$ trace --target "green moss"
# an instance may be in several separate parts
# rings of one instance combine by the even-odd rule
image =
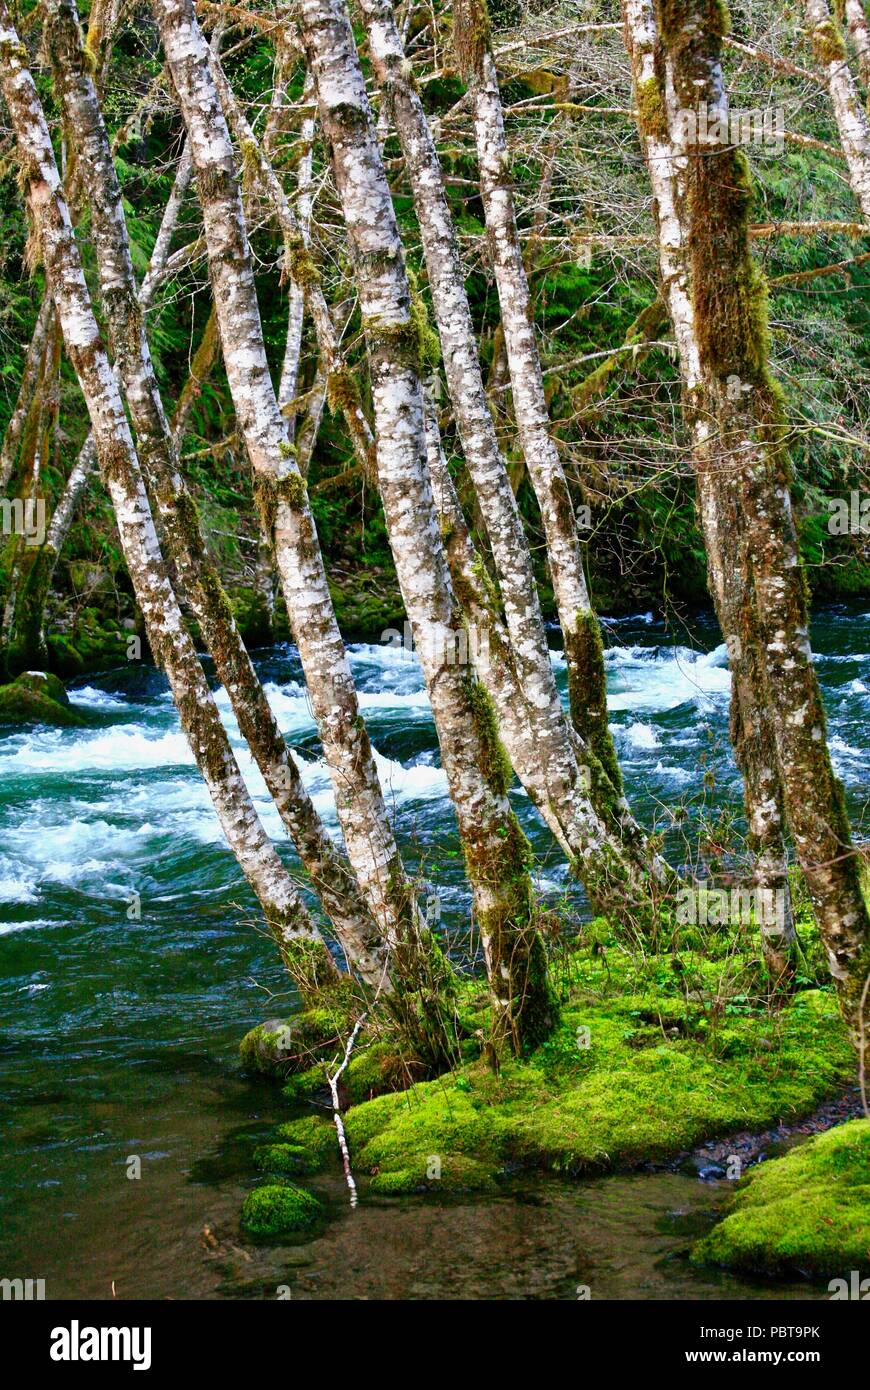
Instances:
[[[246,1197],[242,1209],[241,1219],[243,1228],[251,1235],[261,1237],[279,1236],[306,1229],[312,1225],[322,1213],[322,1206],[313,1195],[304,1190],[288,1184],[274,1184],[257,1188]]]
[[[643,134],[649,137],[663,139],[668,136],[668,122],[659,82],[655,76],[637,84],[636,93],[639,126]]]
[[[854,1074],[854,1057],[832,993],[813,990],[800,993],[773,1019],[763,1012],[717,1022],[709,1004],[690,1002],[681,994],[668,958],[652,958],[643,968],[597,946],[578,955],[571,998],[553,1035],[526,1059],[505,1059],[496,1077],[484,1060],[471,1061],[453,1074],[352,1107],[344,1118],[356,1169],[377,1174],[381,1191],[396,1173],[395,1183],[417,1182],[433,1154],[444,1164],[456,1156],[481,1164],[481,1182],[516,1164],[572,1173],[601,1171],[651,1160],[664,1160],[711,1137],[764,1127],[784,1117],[804,1114]],[[714,996],[721,988],[723,963],[686,953],[685,965],[697,982],[696,994]]]
[[[374,1042],[354,1055],[342,1078],[343,1088],[351,1104],[357,1104],[381,1094],[401,1090],[415,1078],[409,1066],[397,1053],[395,1046],[388,1042]],[[291,1077],[284,1088],[284,1096],[293,1103],[309,1100],[325,1090],[324,1064],[320,1063]]]
[[[823,64],[840,63],[846,59],[847,53],[844,37],[840,26],[836,19],[829,17],[814,28],[812,36],[813,50],[818,61]]]
[[[494,1166],[463,1155],[450,1154],[442,1160],[439,1155],[412,1155],[407,1167],[379,1172],[371,1179],[371,1191],[383,1195],[401,1195],[426,1192],[445,1193],[473,1190],[497,1190],[496,1171]]]
[[[286,1020],[272,1020],[256,1026],[245,1035],[239,1046],[241,1060],[245,1070],[261,1075],[284,1077],[295,1072],[305,1072],[322,1054],[331,1058],[350,1027],[348,1010],[339,996],[328,1004],[308,1009]],[[319,1070],[322,1079],[322,1065]]]
[[[44,724],[62,727],[80,727],[86,724],[84,717],[66,702],[62,703],[51,695],[50,690],[57,688],[49,682],[56,682],[56,686],[60,686],[55,677],[44,675],[40,673],[27,673],[10,684],[0,687],[0,724]]]
[[[441,349],[439,336],[432,324],[426,304],[420,292],[417,277],[409,267],[407,275],[411,297],[411,318],[414,325],[418,341],[419,361],[423,369],[432,369],[438,366],[441,360]]]
[[[296,1144],[270,1144],[258,1148],[254,1154],[254,1160],[257,1167],[266,1173],[302,1176],[318,1172],[323,1167],[323,1158],[316,1153]]]
[[[469,674],[466,681],[466,690],[481,754],[481,770],[495,795],[505,796],[513,779],[513,767],[499,737],[497,713],[488,692],[482,683]]]
[[[849,1278],[852,1269],[870,1273],[870,1122],[856,1119],[817,1136],[779,1159],[766,1162],[751,1172],[734,1197],[734,1209],[692,1252],[695,1263],[714,1263],[741,1270],[766,1274]]]
[[[298,239],[287,239],[287,259],[291,278],[304,292],[316,287],[322,282],[319,272],[311,254],[300,236]]]
[[[332,1122],[317,1115],[311,1115],[280,1125],[277,1132],[284,1143],[303,1150],[321,1163],[332,1153],[337,1151],[336,1131]]]
[[[410,369],[418,373],[422,370],[424,345],[421,339],[419,319],[410,310],[408,319],[398,323],[389,323],[376,316],[365,316],[362,321],[372,359],[380,358],[392,365]]]
[[[267,534],[271,536],[276,522],[278,507],[282,502],[296,510],[303,510],[307,503],[307,488],[305,480],[297,470],[291,470],[280,479],[271,474],[258,473],[254,476],[252,487],[254,498]]]
[[[53,671],[63,677],[73,677],[82,674],[85,669],[85,661],[69,639],[59,634],[49,634],[47,640],[50,663]]]

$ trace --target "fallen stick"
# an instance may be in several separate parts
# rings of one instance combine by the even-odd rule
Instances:
[[[341,1075],[348,1065],[355,1042],[366,1016],[362,1014],[355,1024],[347,1044],[343,1060],[333,1076],[327,1078],[332,1097],[334,1118],[345,1177],[350,1191],[350,1206],[354,1210],[358,1204],[358,1193],[351,1169],[350,1156],[340,1110],[338,1094],[338,1082]]]

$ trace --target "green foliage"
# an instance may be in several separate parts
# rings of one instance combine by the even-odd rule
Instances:
[[[852,1268],[866,1274],[870,1252],[870,1121],[858,1120],[838,1126],[795,1148],[785,1157],[765,1162],[751,1172],[737,1192],[731,1213],[694,1247],[692,1258],[697,1263],[712,1263],[763,1275],[840,1276],[848,1280]]]

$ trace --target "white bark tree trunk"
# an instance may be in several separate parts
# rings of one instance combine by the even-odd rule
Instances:
[[[534,777],[541,799],[559,823],[560,835],[594,899],[599,888],[595,877],[598,849],[605,834],[602,819],[610,826],[610,854],[616,859],[626,856],[626,875],[636,872],[619,841],[620,823],[630,824],[627,804],[615,790],[592,748],[578,759],[556,687],[526,535],[486,398],[457,239],[436,147],[408,64],[389,0],[362,0],[374,72],[399,135],[418,218],[446,378],[467,465],[490,542],[516,668],[518,705],[512,720],[525,722],[537,747],[540,774]],[[643,865],[642,838],[636,826],[631,826],[629,847]],[[521,755],[519,774],[525,785],[530,763]],[[507,733],[508,751],[518,750],[517,740]]]
[[[206,549],[193,500],[179,471],[137,300],[134,272],[120,190],[94,85],[87,66],[78,28],[75,0],[48,0],[46,41],[70,130],[73,134],[92,211],[92,233],[107,320],[138,443],[138,451],[147,486],[161,520],[168,552],[176,568],[182,592],[192,608],[247,742],[351,963],[365,982],[377,988],[385,976],[385,954],[376,929],[363,904],[350,868],[336,849],[311,802],[246,651],[216,569]]]
[[[496,67],[491,46],[488,16],[484,0],[460,0],[453,6],[454,46],[471,94],[480,183],[491,260],[497,287],[519,439],[540,509],[568,669],[571,721],[606,773],[615,798],[624,799],[621,773],[608,726],[601,632],[589,598],[575,516],[567,482],[551,432],[539,353],[535,336],[534,314],[516,221],[510,167]]]
[[[845,0],[845,14],[848,30],[853,42],[858,61],[859,78],[870,100],[870,25],[863,0]]]
[[[102,475],[114,507],[123,550],[152,650],[167,674],[186,735],[212,797],[225,834],[259,900],[285,959],[306,951],[317,976],[334,968],[321,940],[255,812],[170,585],[165,570],[120,393],[99,334],[43,110],[28,65],[28,56],[11,22],[4,0],[0,0],[0,83],[15,133],[31,216],[67,350],[87,404]]]
[[[399,1001],[421,990],[430,997],[431,1010],[416,1021],[428,1032],[428,1046],[442,1054],[450,1049],[448,1026],[438,1007],[438,992],[444,978],[440,955],[425,933],[412,887],[407,878],[388,818],[374,760],[328,588],[320,546],[305,487],[272,384],[264,344],[250,251],[230,138],[221,103],[233,104],[230,93],[215,86],[215,73],[190,0],[155,0],[155,9],[171,79],[188,132],[203,213],[212,285],[227,376],[239,426],[249,455],[265,532],[274,539],[274,550],[291,623],[332,782],[349,857],[370,910],[392,954],[390,968]],[[311,299],[323,298],[318,283]],[[415,1022],[406,1011],[405,1022],[411,1028]],[[320,312],[311,304],[316,323]]]
[[[865,218],[870,226],[870,120],[858,93],[847,59],[846,44],[838,21],[832,17],[827,0],[807,0],[806,13],[816,59],[825,74],[841,143],[848,167],[850,184]]]
[[[468,669],[457,663],[457,640],[461,625],[444,556],[425,454],[420,325],[414,318],[401,241],[344,0],[302,0],[298,13],[302,41],[316,88],[321,123],[329,145],[359,294],[370,364],[379,485],[396,571],[433,712],[444,766],[457,816],[493,996],[497,1036],[517,1048],[538,1043],[553,1027],[556,1007],[549,987],[544,946],[536,929],[527,844],[507,800],[510,773],[500,747],[491,703]]]

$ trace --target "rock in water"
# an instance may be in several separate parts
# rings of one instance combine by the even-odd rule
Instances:
[[[12,683],[0,687],[0,724],[23,724],[40,723],[63,727],[79,727],[86,725],[86,720],[71,705],[63,685],[57,677],[43,672],[25,672]]]

